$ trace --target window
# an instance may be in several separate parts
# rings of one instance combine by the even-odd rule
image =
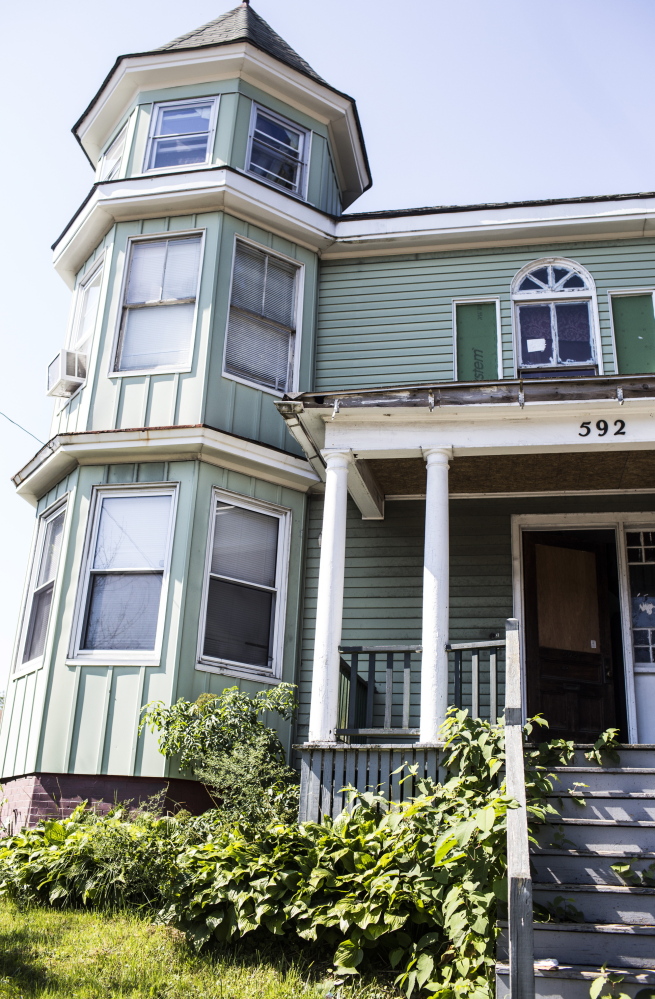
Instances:
[[[110,145],[103,156],[101,161],[99,173],[99,181],[105,181],[115,179],[119,173],[125,148],[127,132],[127,125],[125,125],[118,135]]]
[[[237,240],[236,244],[225,354],[225,372],[279,392],[291,390],[294,359],[298,272],[297,265]]]
[[[65,509],[60,506],[56,511],[45,516],[41,520],[37,545],[37,556],[31,585],[27,615],[27,625],[22,648],[21,664],[27,663],[43,656],[55,581],[60,557],[65,516]]]
[[[284,119],[253,104],[248,161],[248,171],[295,194],[303,195],[306,152],[308,141],[308,133],[294,126]]]
[[[635,665],[655,662],[655,531],[629,531],[626,535],[631,607],[631,622]]]
[[[168,238],[132,243],[119,342],[116,370],[125,371],[162,368],[175,369],[188,366],[194,322],[202,237]]]
[[[75,314],[70,342],[70,349],[82,353],[88,357],[97,316],[102,280],[102,265],[100,265],[87,277],[79,285]]]
[[[211,157],[218,99],[213,97],[205,100],[183,101],[154,105],[149,139],[145,161],[144,170],[168,169],[195,164],[207,163]]]
[[[595,373],[595,358],[593,312],[593,289],[591,280],[578,266],[566,261],[542,261],[519,274],[514,283],[513,293],[519,342],[519,367],[523,376],[542,377],[555,368],[571,368],[570,374],[587,375]]]
[[[152,490],[148,491],[125,490],[98,493],[87,568],[79,644],[79,654],[102,652],[153,652],[157,646],[160,622],[163,585],[168,566],[173,498],[172,491]]]
[[[277,675],[280,656],[280,620],[283,601],[281,592],[285,525],[288,514],[249,504],[245,501],[235,502],[225,494],[216,494],[209,549],[204,632],[201,642],[201,661],[224,664]]]

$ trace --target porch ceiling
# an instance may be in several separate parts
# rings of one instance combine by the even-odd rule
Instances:
[[[655,449],[614,452],[524,454],[456,457],[450,464],[449,489],[451,494],[472,493],[549,492],[651,488],[655,491]],[[395,459],[368,459],[366,464],[384,495],[424,495],[426,487],[426,463],[420,458],[399,458]]]

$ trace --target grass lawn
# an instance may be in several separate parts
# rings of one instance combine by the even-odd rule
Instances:
[[[113,915],[68,910],[63,912],[39,907],[22,909],[0,900],[0,999],[109,999],[125,997],[151,999],[324,999],[329,993],[336,999],[390,999],[400,994],[392,987],[393,975],[378,979],[360,978],[350,985],[330,975],[328,966],[316,966],[304,959],[282,937],[260,950],[251,942],[197,956],[177,931],[153,925],[135,915]]]

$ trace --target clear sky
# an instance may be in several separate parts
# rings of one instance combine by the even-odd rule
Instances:
[[[653,70],[654,0],[456,0],[253,0],[253,6],[326,80],[357,99],[375,184],[352,211],[655,190],[655,88]],[[0,409],[43,441],[48,439],[52,402],[45,394],[46,366],[63,343],[71,294],[50,266],[50,246],[90,189],[92,171],[70,131],[119,54],[150,50],[220,15],[232,5],[228,0],[114,0],[108,6],[73,0],[34,0],[30,3],[4,5],[0,23],[4,43],[0,71],[3,98],[0,185],[2,204],[0,345],[4,372]],[[34,521],[32,508],[15,496],[9,478],[38,450],[37,442],[0,416],[0,691],[5,684]]]

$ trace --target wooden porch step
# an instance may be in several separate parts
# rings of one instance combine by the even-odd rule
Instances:
[[[535,881],[544,884],[593,884],[620,885],[624,883],[616,872],[611,869],[612,865],[631,861],[637,869],[648,866],[655,861],[655,852],[645,853],[633,851],[614,852],[610,851],[596,851],[581,849],[565,849],[549,847],[531,854],[531,865],[533,869]]]
[[[578,963],[595,967],[608,963],[619,969],[655,970],[655,926],[620,923],[611,924],[601,923],[534,923],[534,960],[556,958],[561,965]],[[502,924],[498,945],[498,954],[501,961],[507,959],[507,926]]]
[[[638,792],[655,793],[655,767],[582,767],[571,766],[548,768],[555,777],[552,795],[556,796],[561,793],[584,791],[613,792],[619,794]]]
[[[555,970],[547,971],[535,968],[535,999],[589,999],[589,989],[592,983],[600,974],[600,967],[576,964],[561,964]],[[618,973],[622,979],[618,991],[627,994],[633,999],[645,988],[655,989],[655,972],[646,970],[640,971],[633,969],[628,970],[609,967],[609,971]],[[509,969],[506,963],[498,962],[496,966],[496,999],[509,999]]]
[[[562,884],[556,885],[533,882],[533,901],[536,905],[565,914],[569,905],[578,911],[585,922],[612,924],[622,922],[641,925],[655,925],[655,888],[616,885],[580,884]]]
[[[539,847],[557,847],[617,853],[655,853],[655,820],[612,820],[588,818],[566,818],[553,816],[536,830],[536,839]]]
[[[655,792],[634,792],[630,793],[606,791],[590,791],[585,789],[572,795],[550,795],[547,800],[559,813],[562,818],[601,819],[612,821],[655,821]],[[552,815],[547,821],[558,821]]]

